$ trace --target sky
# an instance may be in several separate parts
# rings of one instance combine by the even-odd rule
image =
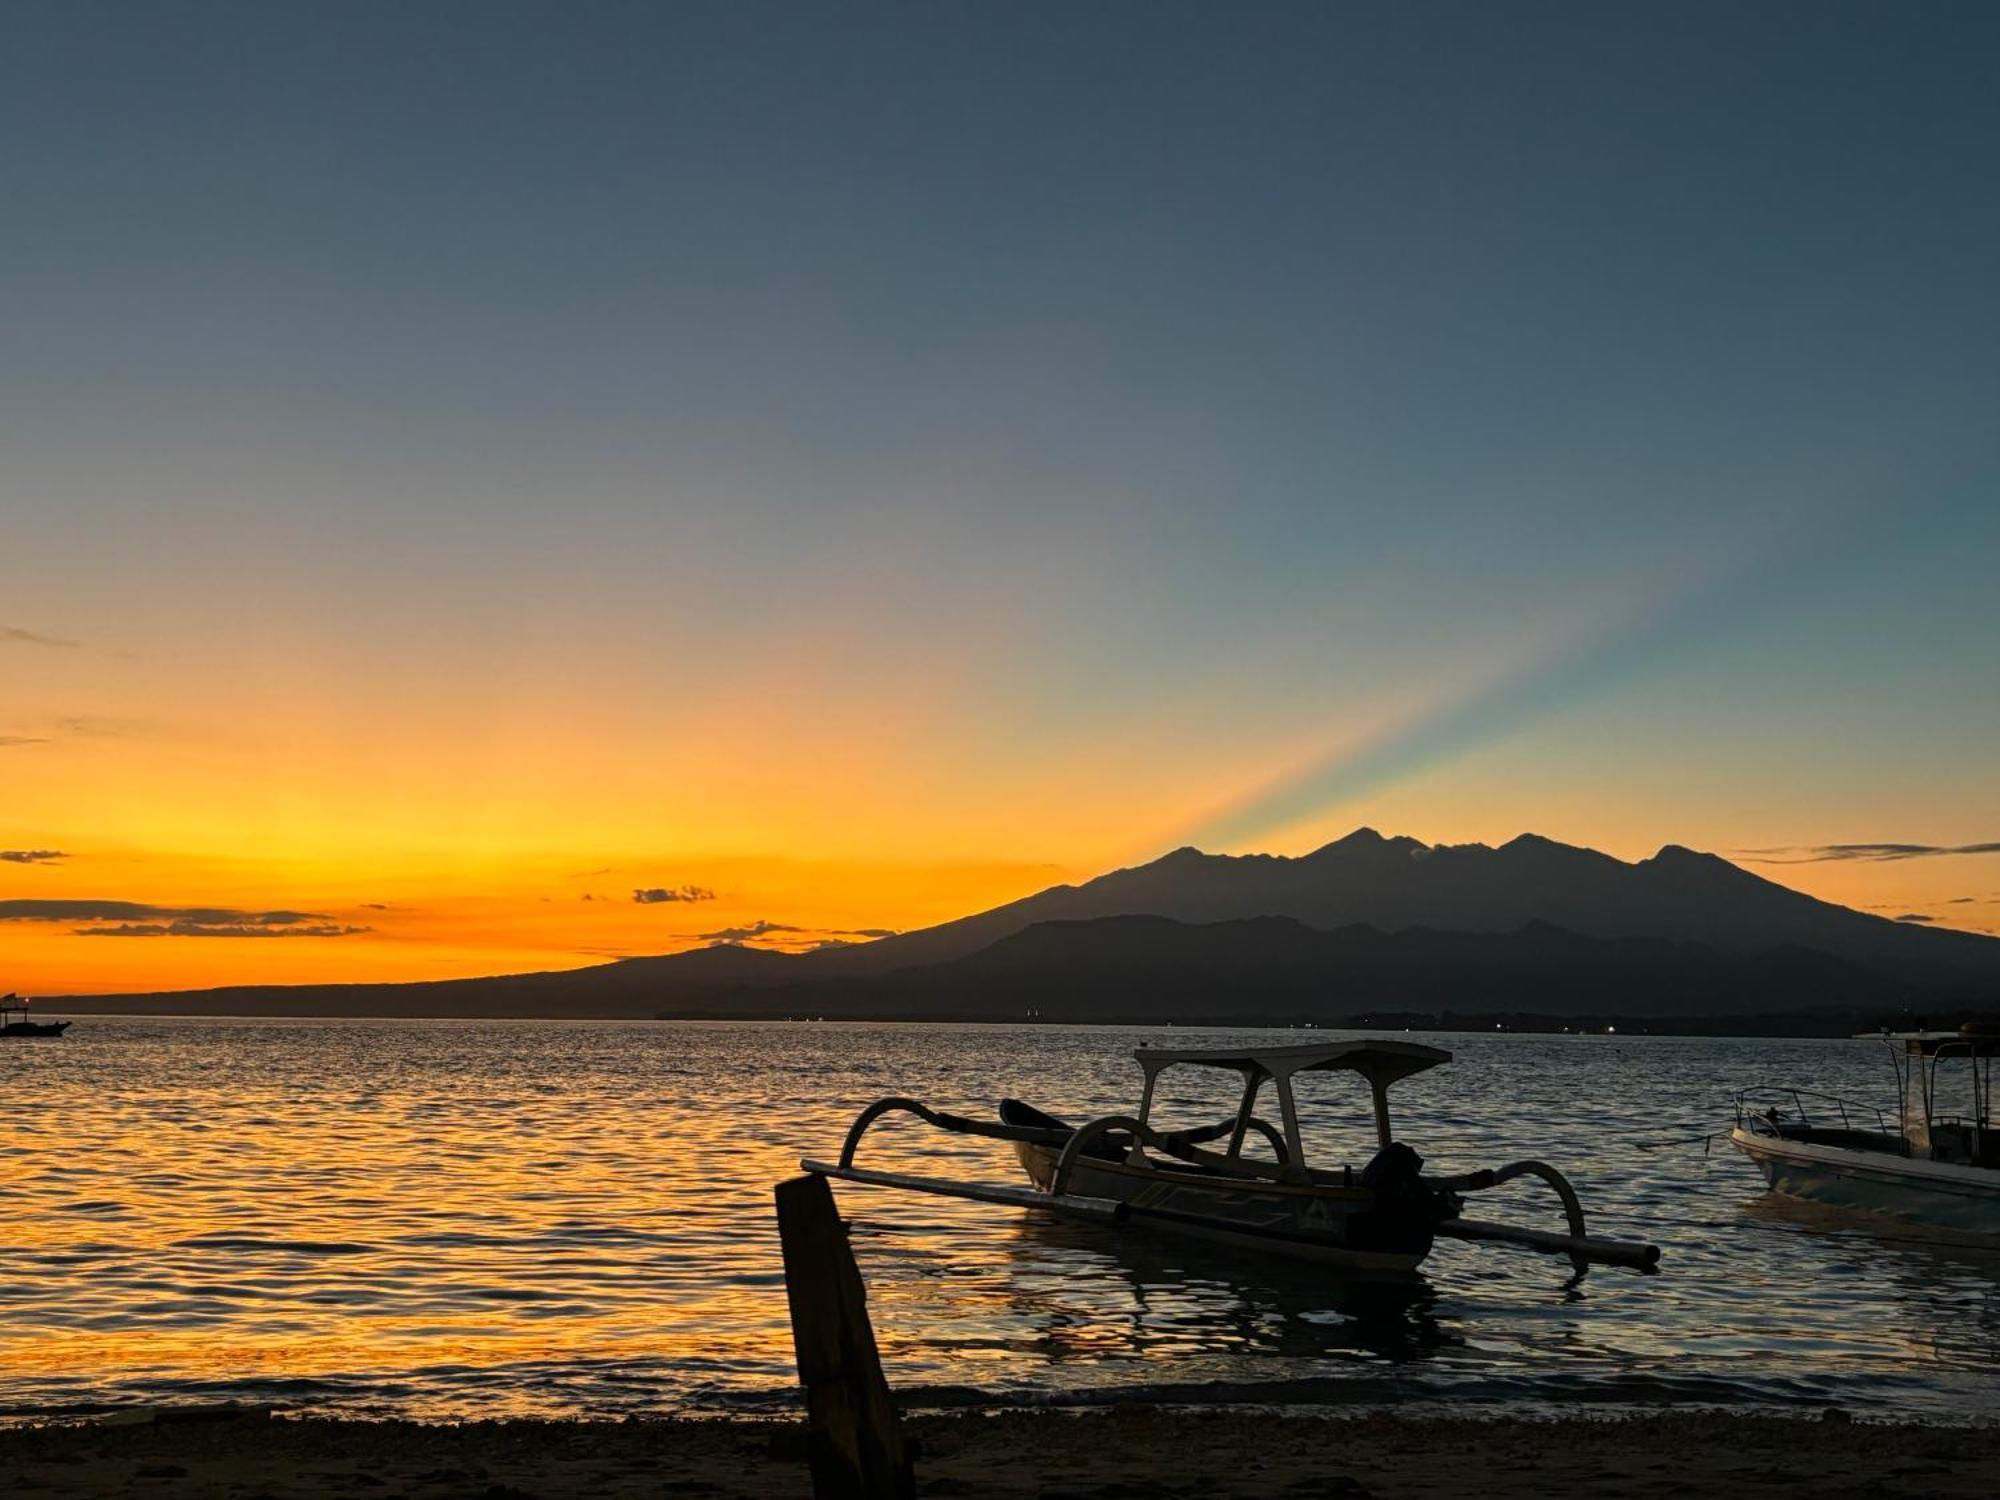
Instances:
[[[1668,841],[1717,851],[1812,894],[1945,926],[1999,928],[2000,798],[2000,10],[1986,4],[643,5],[23,3],[0,14],[0,714],[0,986],[41,994],[282,980],[424,978],[577,965],[726,938],[794,948],[924,925],[1182,846],[1300,854],[1362,823],[1436,842],[1500,841],[1526,830],[1640,859]]]

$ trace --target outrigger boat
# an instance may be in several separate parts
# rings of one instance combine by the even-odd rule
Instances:
[[[1884,1033],[1896,1079],[1897,1105],[1894,1120],[1873,1105],[1795,1088],[1763,1086],[1738,1093],[1731,1141],[1758,1165],[1773,1190],[1794,1196],[1979,1233],[2000,1233],[2000,1132],[1992,1123],[1992,1065],[2000,1049],[2000,1035],[1932,1031]],[[1950,1109],[1947,1098],[1961,1087],[1967,1113]]]
[[[1374,1275],[1411,1273],[1429,1254],[1437,1237],[1509,1243],[1569,1256],[1580,1274],[1592,1261],[1654,1270],[1660,1255],[1656,1246],[1589,1236],[1578,1197],[1562,1173],[1536,1160],[1449,1177],[1425,1177],[1419,1154],[1393,1138],[1386,1094],[1393,1083],[1451,1060],[1449,1051],[1397,1040],[1350,1040],[1304,1045],[1209,1050],[1142,1048],[1135,1052],[1144,1083],[1136,1115],[1107,1115],[1077,1127],[1016,1100],[1002,1101],[998,1120],[973,1120],[902,1097],[884,1098],[865,1108],[848,1131],[838,1162],[803,1160],[803,1170],[840,1180],[1026,1207],[1075,1218],[1184,1234]],[[946,1179],[856,1166],[857,1147],[875,1122],[892,1113],[909,1113],[942,1130],[1011,1142],[1033,1186]],[[1311,1167],[1306,1161],[1293,1079],[1309,1072],[1353,1072],[1370,1087],[1377,1148],[1365,1166]],[[1157,1080],[1166,1069],[1182,1065],[1227,1070],[1243,1080],[1234,1116],[1200,1130],[1162,1131],[1151,1123]],[[1539,1177],[1557,1191],[1566,1213],[1567,1234],[1462,1218],[1463,1197],[1524,1176]],[[1266,1084],[1275,1092],[1280,1123],[1276,1127],[1255,1112]],[[1269,1146],[1270,1158],[1244,1154],[1253,1135]]]
[[[0,1037],[50,1037],[62,1035],[70,1025],[69,1021],[47,1022],[35,1022],[27,1018],[28,1001],[13,993],[0,997]]]

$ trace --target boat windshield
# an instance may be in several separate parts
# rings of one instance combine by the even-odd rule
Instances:
[[[2000,1165],[2000,1139],[1992,1128],[1992,1062],[2000,1050],[2000,1036],[1958,1032],[1886,1033],[1895,1066],[1904,1141],[1912,1152],[1937,1160],[1980,1165]]]

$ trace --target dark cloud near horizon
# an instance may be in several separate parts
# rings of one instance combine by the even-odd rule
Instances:
[[[1928,914],[1909,912],[1905,912],[1891,919],[1900,923],[1923,924],[1935,923],[1936,918]]]
[[[11,735],[0,735],[0,747],[8,747],[49,743],[47,737]]]
[[[90,937],[312,938],[337,938],[369,932],[369,927],[323,922],[271,925],[255,921],[239,923],[212,923],[178,920],[170,923],[127,923],[114,926],[72,929],[72,935]]]
[[[69,857],[65,851],[44,849],[32,850],[0,850],[0,862],[23,864],[47,864],[62,861]]]
[[[0,901],[0,921],[139,920],[163,917],[176,918],[193,917],[191,912],[126,901],[90,899],[14,899]]]
[[[327,914],[282,909],[251,911],[226,908],[179,908],[119,900],[97,899],[16,899],[0,901],[0,922],[78,922],[112,924],[72,928],[72,935],[92,937],[109,936],[161,937],[348,936],[371,929],[339,923]]]
[[[814,950],[853,945],[856,940],[867,940],[896,936],[895,929],[858,929],[854,930],[822,929],[774,922],[761,919],[752,923],[695,935],[701,941],[738,943],[753,942],[771,935],[796,935],[816,932],[824,934],[819,940],[810,945]]]
[[[793,934],[805,932],[809,929],[787,924],[776,923],[760,919],[749,924],[721,929],[716,931],[696,935],[702,940],[710,942],[739,942],[752,941],[770,934]]]
[[[1814,846],[1787,846],[1736,851],[1751,862],[1773,864],[1790,864],[1844,861],[1885,862],[1953,855],[1974,855],[2000,853],[2000,842],[1989,841],[1953,846],[1907,843],[1867,843]]]
[[[638,904],[689,903],[716,900],[716,893],[711,889],[691,884],[673,888],[660,887],[633,889],[631,900]]]
[[[75,648],[80,644],[75,640],[53,636],[19,627],[0,627],[0,641],[60,649]]]

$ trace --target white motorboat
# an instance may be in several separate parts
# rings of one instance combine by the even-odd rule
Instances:
[[[1760,1087],[1738,1094],[1731,1141],[1758,1165],[1774,1191],[1843,1207],[1857,1208],[1957,1230],[2000,1234],[2000,1135],[1991,1118],[1993,1058],[2000,1053],[2000,1036],[1969,1031],[1886,1033],[1898,1091],[1895,1115],[1856,1101],[1787,1087]]]

